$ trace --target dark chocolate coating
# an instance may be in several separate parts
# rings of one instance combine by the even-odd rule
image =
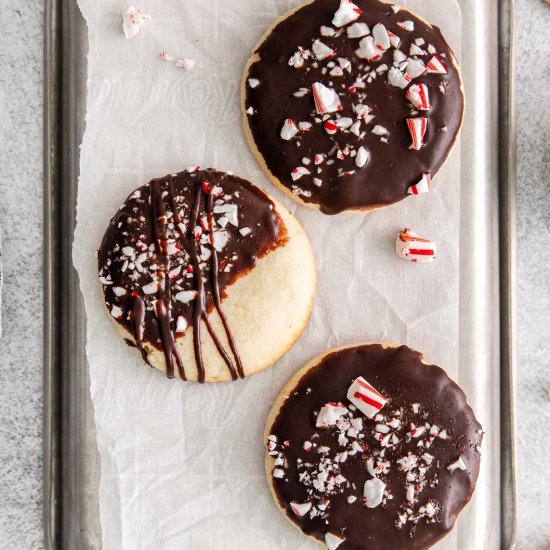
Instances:
[[[289,464],[284,479],[273,478],[274,490],[289,519],[298,525],[304,533],[322,540],[327,532],[346,536],[338,550],[413,550],[429,548],[451,530],[459,514],[472,495],[479,472],[482,432],[463,391],[438,367],[424,364],[420,353],[405,346],[389,348],[374,344],[349,348],[329,354],[303,376],[282,406],[269,433],[275,435],[279,442],[289,441],[283,452]],[[405,497],[405,475],[393,461],[411,452],[420,454],[425,451],[417,446],[418,439],[403,440],[397,446],[386,448],[386,459],[392,461],[389,475],[381,476],[394,498],[373,509],[367,508],[361,500],[364,483],[370,478],[364,462],[380,445],[371,434],[375,422],[356,410],[355,415],[363,418],[365,437],[361,442],[368,444],[369,450],[349,457],[341,466],[341,472],[348,481],[356,484],[356,489],[346,488],[342,493],[331,496],[326,518],[297,517],[290,508],[290,502],[303,502],[307,500],[306,488],[297,479],[296,459],[316,464],[319,456],[312,450],[306,453],[302,443],[307,440],[336,449],[338,445],[334,430],[315,428],[315,413],[328,402],[340,402],[350,407],[346,396],[349,386],[357,376],[362,376],[389,400],[380,413],[391,416],[390,411],[401,408],[404,414],[401,419],[407,426],[412,420],[418,426],[421,417],[447,431],[448,439],[436,438],[426,451],[435,457],[428,475],[429,481],[438,478],[439,482],[432,487],[428,485],[419,493],[419,505],[431,500],[441,507],[433,524],[422,518],[416,524],[408,523],[398,529],[395,523]],[[467,471],[457,470],[452,473],[446,467],[460,456],[465,460]],[[413,414],[412,403],[420,404],[419,414]],[[359,497],[352,505],[346,501],[351,494]]]
[[[405,96],[406,90],[391,86],[387,81],[387,72],[379,75],[363,89],[351,94],[348,89],[356,79],[383,64],[392,67],[394,47],[387,50],[378,61],[370,63],[356,55],[360,39],[348,38],[346,31],[337,37],[320,36],[320,26],[332,26],[333,17],[341,0],[316,0],[279,23],[256,51],[260,58],[251,64],[247,77],[245,108],[254,108],[254,114],[246,116],[255,143],[269,170],[281,184],[291,190],[296,186],[312,195],[299,197],[304,201],[315,204],[326,214],[334,214],[351,209],[364,209],[388,205],[406,198],[408,187],[420,180],[423,173],[437,174],[455,143],[463,119],[464,101],[460,75],[453,62],[453,53],[437,27],[432,27],[408,11],[394,12],[389,5],[378,0],[355,0],[363,12],[357,21],[367,23],[371,30],[379,22],[401,39],[400,50],[409,57],[409,50],[415,39],[425,39],[424,49],[433,44],[449,74],[425,74],[413,80],[413,84],[424,83],[428,86],[431,109],[413,114],[413,108]],[[343,108],[339,115],[355,119],[352,107],[361,92],[366,92],[364,103],[372,108],[373,122],[361,126],[368,131],[362,140],[350,132],[328,135],[321,124],[313,122],[316,115],[312,93],[298,99],[292,95],[300,88],[310,89],[315,81],[338,90]],[[332,77],[321,72],[329,60],[318,61],[318,68],[313,68],[310,59],[300,70],[287,64],[299,46],[309,49],[316,38],[337,52],[332,60],[342,57],[352,61],[351,73],[344,71],[344,77]],[[293,182],[290,171],[303,164],[301,158],[329,152],[336,143],[341,151],[348,145],[356,149],[362,144],[371,154],[366,166],[358,169],[350,155],[329,165],[321,164],[322,172],[318,175],[312,163],[306,167],[313,173]],[[428,117],[428,124],[424,146],[418,151],[409,148],[411,139],[405,119],[418,116]],[[290,141],[284,141],[279,134],[286,118],[313,123],[313,128]],[[371,130],[374,125],[381,125],[389,131],[389,142],[384,144]],[[414,21],[414,30],[409,33],[396,24],[406,20]],[[353,175],[338,177],[338,168],[348,171],[357,170]],[[260,84],[254,88],[248,86],[248,78],[258,79]],[[426,64],[433,55],[429,54],[418,57]],[[322,186],[315,186],[312,177],[321,178]]]
[[[107,307],[111,312],[114,306],[120,308],[122,315],[115,320],[133,335],[135,344],[147,361],[144,343],[164,351],[168,376],[173,377],[176,365],[181,378],[186,379],[185,370],[175,346],[177,319],[182,316],[194,334],[195,355],[199,381],[204,381],[205,371],[201,355],[200,332],[203,321],[234,379],[245,376],[237,350],[221,306],[225,288],[254,267],[258,259],[286,241],[286,229],[270,198],[257,187],[235,176],[209,169],[196,171],[186,171],[153,180],[135,191],[128,197],[109,224],[98,252],[99,271]],[[221,318],[230,349],[226,350],[208,320],[208,312],[215,308]],[[217,222],[226,215],[215,210],[228,205],[238,208],[238,227],[230,222],[223,227]],[[211,235],[218,234],[228,240],[222,250],[217,251]],[[195,291],[195,297],[185,303],[176,298],[181,291]],[[155,276],[159,282],[158,288],[148,289]],[[209,190],[217,186],[221,195],[214,195]],[[246,236],[239,232],[245,227],[251,230]],[[124,252],[127,246],[134,252],[129,257]],[[126,292],[120,296],[115,291],[122,289]],[[195,236],[198,227],[202,237]]]

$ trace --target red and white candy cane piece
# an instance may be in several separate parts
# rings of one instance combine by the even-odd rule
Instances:
[[[337,27],[342,27],[356,20],[362,14],[362,10],[356,5],[351,2],[351,0],[341,0],[340,6],[336,12],[331,23]]]
[[[361,40],[359,44],[359,48],[355,52],[357,56],[370,62],[377,60],[381,57],[382,51],[376,46],[374,38],[371,36],[367,36]]]
[[[322,83],[316,82],[312,86],[312,90],[316,108],[318,114],[333,113],[341,110],[342,106],[338,95],[336,91],[323,85]]]
[[[434,55],[427,65],[427,73],[436,74],[447,74],[446,68],[438,56]]]
[[[437,250],[436,244],[428,239],[422,238],[411,229],[406,229],[400,232],[396,240],[396,253],[398,257],[414,263],[430,263],[435,259]]]
[[[402,73],[397,67],[392,67],[388,73],[388,81],[390,85],[399,88],[404,89],[408,86],[412,79],[410,75],[406,73]]]
[[[317,416],[316,423],[316,427],[321,428],[327,428],[336,424],[339,418],[347,414],[348,410],[344,404],[340,403],[329,402],[322,407],[319,412]]]
[[[296,516],[301,517],[302,517],[309,512],[312,506],[311,502],[300,503],[292,501],[290,504],[292,510]]]
[[[347,399],[369,418],[372,418],[385,406],[387,399],[362,377],[357,377],[349,388],[347,394]]]
[[[410,86],[406,93],[407,98],[415,108],[421,111],[425,111],[429,110],[431,106],[429,98],[429,93],[427,85],[422,83],[423,84],[414,84]]]
[[[396,24],[402,29],[410,32],[414,30],[414,22],[409,20],[405,21],[399,22]]]
[[[327,134],[331,135],[335,134],[338,130],[338,126],[335,122],[331,120],[328,120],[324,122],[324,128],[327,133]]]
[[[390,38],[388,32],[386,28],[382,23],[378,23],[373,27],[372,32],[374,38],[374,42],[376,47],[383,52],[389,49],[391,45]]]
[[[417,195],[431,191],[431,175],[428,173],[423,173],[421,178],[419,182],[410,186],[409,187],[407,193],[413,195]]]
[[[122,26],[125,37],[129,39],[137,35],[141,27],[146,21],[151,19],[149,15],[145,14],[131,5],[122,15],[123,19]]]
[[[177,321],[176,330],[176,334],[184,334],[188,326],[188,324],[184,316],[178,316]]]
[[[458,469],[462,471],[463,471],[467,470],[467,466],[463,460],[460,456],[457,460],[447,466],[447,468],[451,473],[457,470]]]
[[[332,58],[335,54],[334,50],[319,40],[318,39],[314,41],[312,48],[315,56],[318,60],[324,60]]]
[[[336,550],[346,539],[343,537],[341,537],[332,533],[327,532],[325,535],[325,543],[327,547],[328,550]]]
[[[423,117],[411,119],[406,119],[407,124],[409,131],[411,135],[412,141],[410,148],[416,150],[420,150],[424,143],[424,137],[426,132],[428,119]]]
[[[308,169],[302,166],[298,166],[292,170],[291,175],[292,180],[295,181],[299,180],[302,176],[307,175],[311,173]]]
[[[295,123],[292,119],[288,118],[285,121],[281,130],[280,135],[282,139],[288,141],[292,139],[299,133],[299,129]]]

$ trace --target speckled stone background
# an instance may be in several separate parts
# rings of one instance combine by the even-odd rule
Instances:
[[[42,549],[41,377],[42,361],[42,115],[42,0],[0,0],[0,227],[3,243],[4,283],[2,303],[2,335],[0,339],[0,550]],[[518,548],[528,550],[550,550],[550,346],[550,115],[550,6],[539,0],[517,0],[518,144],[518,250],[519,260],[518,317],[519,339],[518,406],[518,477],[520,498]]]

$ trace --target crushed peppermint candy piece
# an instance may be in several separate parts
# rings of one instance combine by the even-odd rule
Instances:
[[[400,232],[396,240],[396,253],[398,257],[416,263],[430,263],[435,259],[437,250],[435,243],[427,239],[421,238],[415,232],[410,229],[406,229]]]
[[[175,295],[175,299],[185,304],[191,302],[195,297],[197,293],[193,290],[190,290],[186,291],[182,291],[178,293]]]
[[[299,129],[295,123],[292,119],[288,118],[285,121],[281,130],[280,135],[282,139],[288,141],[292,139],[299,133]]]
[[[422,75],[426,72],[426,67],[421,60],[413,59],[409,58],[407,62],[406,73],[413,79],[417,78]]]
[[[318,60],[324,60],[332,58],[335,54],[334,50],[319,40],[318,39],[313,42],[312,50],[315,56]]]
[[[387,134],[388,134],[388,130],[384,127],[380,125],[375,125],[371,131],[374,134],[379,136],[383,136]]]
[[[331,23],[337,27],[342,27],[356,20],[362,14],[362,10],[356,5],[351,2],[351,0],[341,0],[340,6],[336,12]]]
[[[122,26],[125,37],[128,39],[132,38],[138,34],[141,27],[145,22],[151,19],[149,15],[145,14],[131,5],[122,16],[123,19]]]
[[[357,22],[347,27],[347,34],[350,39],[356,38],[361,38],[370,34],[370,30],[367,24],[362,22]]]
[[[409,52],[409,55],[414,56],[420,56],[427,55],[427,52],[415,44],[411,44]]]
[[[177,319],[176,326],[176,334],[184,334],[188,326],[188,323],[184,316],[179,315]]]
[[[260,85],[260,81],[258,79],[254,78],[249,78],[248,81],[248,83],[251,88],[255,88],[259,86]]]
[[[410,148],[416,150],[420,150],[424,143],[424,138],[427,128],[428,119],[423,117],[411,119],[406,119],[407,125],[412,139],[412,143]]]
[[[429,94],[427,85],[422,83],[423,84],[414,84],[410,86],[406,93],[407,98],[415,108],[422,111],[426,111],[430,109],[430,105]]]
[[[401,41],[400,37],[389,31],[388,30],[388,34],[391,46],[396,49],[400,47]]]
[[[123,311],[122,310],[119,306],[115,305],[113,305],[111,310],[111,314],[114,318],[119,319],[121,319],[123,315]]]
[[[338,130],[338,126],[335,122],[331,120],[326,120],[323,126],[327,134],[331,135],[335,134]]]
[[[250,227],[244,227],[240,229],[239,228],[239,233],[243,236],[248,236],[251,232],[251,231]]]
[[[374,39],[375,46],[380,50],[384,52],[389,49],[391,45],[389,36],[388,32],[386,28],[382,23],[379,23],[374,26],[372,31]]]
[[[396,24],[402,29],[410,32],[414,30],[414,22],[409,20],[405,21],[399,22]]]
[[[196,62],[189,58],[175,58],[164,51],[160,53],[160,57],[162,60],[175,63],[176,68],[181,68],[187,71],[193,70],[196,66]]]
[[[434,55],[428,63],[426,67],[427,68],[426,72],[430,74],[447,74],[446,68],[438,56]]]
[[[447,466],[447,469],[452,473],[458,469],[462,471],[463,471],[467,470],[467,466],[464,462],[461,456],[456,461]]]
[[[365,482],[363,495],[364,497],[365,504],[367,508],[375,508],[381,504],[384,496],[384,492],[387,485],[378,478],[373,478]]]
[[[408,194],[417,195],[429,192],[431,188],[431,177],[429,173],[423,173],[421,178],[419,182],[410,186],[407,190]]]
[[[388,81],[390,85],[403,89],[408,86],[412,79],[410,75],[401,71],[397,67],[392,67],[388,73]]]
[[[316,82],[312,86],[312,90],[316,108],[318,114],[333,113],[341,110],[342,106],[337,92],[331,88],[324,86],[322,83]]]
[[[302,176],[306,175],[310,175],[311,173],[307,168],[302,166],[298,166],[292,170],[291,175],[292,180],[295,181],[299,180]]]
[[[359,44],[359,48],[355,52],[357,56],[370,62],[375,61],[381,57],[382,51],[376,46],[374,36],[367,36],[361,40]]]
[[[343,537],[338,536],[332,533],[327,532],[325,535],[325,543],[328,549],[329,550],[336,550],[346,539]]]
[[[346,406],[341,403],[337,403],[329,402],[321,408],[317,416],[316,423],[316,427],[321,428],[326,428],[335,425],[339,418],[347,414],[348,410]]]
[[[301,517],[302,517],[310,511],[312,507],[312,503],[310,502],[302,503],[298,503],[293,501],[290,503],[292,510],[296,516]]]
[[[284,478],[284,470],[280,468],[274,468],[272,472],[273,477],[277,478],[279,479]]]
[[[370,155],[369,151],[363,146],[360,146],[357,152],[355,159],[355,163],[358,168],[362,168],[365,166],[369,159]]]
[[[330,37],[331,37],[335,36],[336,32],[334,28],[327,26],[321,26],[320,31],[321,36]]]
[[[387,402],[386,398],[371,385],[362,377],[357,377],[349,388],[347,394],[347,399],[369,418],[373,418],[384,406]]]

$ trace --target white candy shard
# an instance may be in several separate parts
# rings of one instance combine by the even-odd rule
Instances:
[[[428,119],[423,117],[411,119],[406,119],[407,124],[409,131],[411,135],[412,141],[410,148],[416,150],[420,150],[424,143],[424,138],[427,128]]]
[[[259,86],[260,82],[258,79],[253,78],[249,78],[248,81],[248,83],[251,88],[255,88]]]
[[[400,37],[389,31],[388,30],[389,40],[390,38],[390,43],[393,48],[399,48],[401,41]]]
[[[279,479],[284,478],[284,470],[280,468],[274,468],[272,472],[273,477]]]
[[[129,39],[137,35],[142,25],[148,20],[150,20],[150,16],[131,6],[122,15],[123,20],[122,25],[123,31],[126,38]]]
[[[380,393],[362,377],[357,377],[349,388],[347,394],[347,399],[369,418],[372,418],[383,408],[387,401],[385,397]]]
[[[356,38],[361,38],[368,35],[370,33],[370,29],[366,23],[358,22],[351,25],[347,28],[347,34],[350,39]]]
[[[327,26],[321,26],[320,31],[321,36],[330,37],[331,37],[335,36],[336,32],[334,28]]]
[[[119,306],[115,305],[113,305],[111,310],[111,314],[114,318],[121,319],[123,315],[123,311],[122,310]]]
[[[317,416],[316,423],[316,427],[321,428],[327,428],[331,426],[335,425],[339,418],[348,413],[348,409],[343,403],[337,403],[329,402],[322,407],[319,412]]]
[[[400,232],[396,240],[396,253],[398,257],[414,263],[430,263],[435,259],[437,250],[435,242],[419,237],[415,232],[410,229],[406,229]]]
[[[355,159],[355,163],[358,168],[361,168],[365,166],[369,159],[370,155],[369,151],[366,150],[364,146],[360,146],[357,152]]]
[[[295,123],[292,119],[288,118],[285,121],[281,130],[280,135],[282,139],[288,141],[292,139],[299,133],[299,129]]]
[[[410,79],[414,79],[422,75],[426,72],[426,67],[422,61],[409,58],[407,62],[406,73],[412,78]]]
[[[182,291],[178,293],[175,295],[175,299],[185,304],[188,303],[194,299],[196,295],[196,291],[192,290],[188,290],[190,291]]]
[[[355,52],[357,56],[370,62],[374,61],[380,58],[383,52],[376,46],[374,38],[371,36],[367,36],[361,40],[359,44],[359,48]]]
[[[404,30],[409,31],[413,31],[414,29],[414,22],[409,20],[401,22],[399,22],[397,24],[398,26]]]
[[[387,134],[388,134],[388,132],[386,128],[380,125],[375,125],[371,131],[374,134],[379,136],[383,136]]]
[[[379,23],[374,26],[372,31],[376,47],[383,52],[390,48],[391,44],[389,35],[387,30],[382,23]]]
[[[312,48],[315,56],[318,60],[323,60],[328,59],[334,56],[335,54],[334,50],[319,40],[318,39],[314,41]]]
[[[336,91],[323,85],[322,83],[316,82],[312,86],[312,90],[316,108],[318,114],[333,113],[341,110],[342,106],[338,95]]]
[[[426,111],[430,109],[429,91],[427,85],[422,83],[423,84],[414,84],[410,86],[406,93],[407,98],[415,108],[421,111]]]
[[[362,10],[357,6],[350,1],[352,0],[341,0],[340,6],[336,12],[331,23],[337,27],[341,27],[353,22],[362,14]]]
[[[365,482],[363,494],[365,502],[366,508],[375,508],[381,504],[383,499],[386,484],[377,478],[373,478]]]
[[[418,183],[411,185],[408,189],[408,194],[417,195],[429,192],[431,188],[431,177],[429,173],[423,173],[421,179]]]
[[[251,231],[250,227],[244,227],[239,230],[239,231],[241,235],[246,237],[247,236],[251,233]]]
[[[336,126],[340,129],[346,129],[352,126],[354,120],[348,117],[343,117],[341,118],[336,120],[335,122]]]
[[[127,293],[126,289],[122,287],[118,286],[114,286],[113,289],[114,294],[118,297],[120,297],[126,295]]]
[[[293,501],[290,504],[293,512],[294,512],[296,516],[301,517],[308,513],[312,506],[311,502],[302,503],[298,503]]]
[[[330,533],[326,533],[325,536],[325,542],[328,549],[329,550],[336,550],[345,540],[345,538],[337,536],[337,535]]]
[[[180,315],[177,319],[176,326],[176,334],[180,334],[185,333],[186,330],[188,326],[188,323],[184,317]]]
[[[436,74],[447,74],[446,68],[438,56],[434,55],[427,65],[427,73]]]
[[[467,467],[462,458],[463,457],[459,457],[456,461],[450,464],[447,468],[450,472],[453,472],[459,469],[463,471],[467,470]]]
[[[412,80],[410,75],[402,73],[398,68],[392,67],[388,73],[388,81],[390,85],[403,89],[407,87]]]

